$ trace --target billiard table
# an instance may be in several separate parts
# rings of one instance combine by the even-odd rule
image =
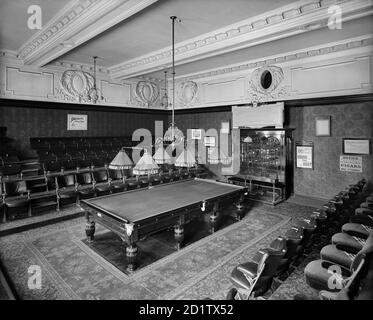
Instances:
[[[209,214],[210,231],[214,232],[217,226],[219,212],[223,205],[234,203],[237,207],[236,213],[238,221],[242,216],[242,204],[246,190],[244,187],[205,179],[194,178],[177,182],[162,184],[144,189],[138,189],[99,197],[81,201],[80,205],[85,212],[87,222],[85,230],[88,242],[94,241],[95,226],[96,222],[120,236],[126,244],[127,269],[130,273],[135,270],[136,266],[137,247],[136,243],[141,239],[154,233],[173,227],[177,250],[181,248],[184,237],[184,225],[192,220],[205,214]]]

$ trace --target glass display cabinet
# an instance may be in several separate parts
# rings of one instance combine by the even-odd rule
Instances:
[[[240,167],[239,174],[232,177],[228,180],[232,183],[244,185],[249,187],[249,198],[272,204],[274,205],[286,199],[292,191],[293,168],[292,163],[292,129],[240,129],[239,137],[240,157]]]

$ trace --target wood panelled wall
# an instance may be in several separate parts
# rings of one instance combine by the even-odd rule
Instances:
[[[54,103],[37,103],[24,101],[0,100],[0,127],[3,126],[7,127],[7,136],[14,139],[16,148],[25,156],[30,155],[30,151],[29,141],[30,137],[63,137],[80,136],[84,137],[105,136],[131,136],[134,130],[141,128],[145,128],[154,133],[155,120],[164,121],[164,126],[167,126],[168,118],[168,114],[164,111],[156,111],[122,108],[116,108],[100,107],[109,111],[98,111],[99,107]],[[67,114],[84,114],[88,115],[88,131],[67,131]]]

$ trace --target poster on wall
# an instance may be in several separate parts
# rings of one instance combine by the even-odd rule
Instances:
[[[362,157],[360,156],[349,156],[341,155],[340,158],[340,171],[347,172],[362,172]]]
[[[88,116],[86,115],[72,114],[68,114],[67,121],[67,130],[87,130],[87,120]]]
[[[296,145],[296,167],[298,168],[302,168],[313,169],[313,145]]]

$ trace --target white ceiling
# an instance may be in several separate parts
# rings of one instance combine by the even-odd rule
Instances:
[[[291,0],[167,0],[161,0],[148,7],[137,14],[65,55],[62,59],[86,63],[91,63],[91,57],[93,53],[105,59],[100,60],[100,65],[108,67],[171,45],[171,23],[170,16],[174,15],[181,19],[180,23],[175,24],[175,42],[181,42],[214,30],[282,6],[291,3]]]
[[[204,40],[211,34],[215,37],[239,30],[248,21],[267,21],[269,17],[282,16],[283,21],[275,20],[256,31],[239,34],[235,39],[241,38],[232,44],[224,40],[204,47],[202,53],[198,50],[182,51],[180,55],[176,55],[177,76],[190,74],[299,49],[373,33],[373,25],[371,17],[373,13],[373,0],[301,0],[297,1],[285,0],[0,0],[0,49],[15,52],[26,64],[40,66],[54,62],[67,61],[79,64],[91,64],[93,55],[99,56],[98,65],[107,68],[114,79],[124,79],[130,77],[145,77],[163,79],[163,71],[169,67],[171,59],[166,53],[171,44],[171,23],[170,16],[175,15],[182,21],[175,24],[175,37],[176,47],[192,44],[197,40]],[[336,2],[344,6],[348,11],[343,12],[345,19],[342,30],[329,30],[326,26],[328,6]],[[30,30],[27,26],[28,13],[27,8],[33,4],[39,5],[42,10],[43,30]],[[306,29],[307,21],[319,25],[318,30]],[[53,31],[54,26],[61,21],[66,23],[63,28]],[[71,42],[73,47],[60,45]],[[284,19],[282,12],[290,13]],[[37,42],[44,37],[43,41]]]
[[[31,5],[39,5],[42,11],[42,25],[46,24],[51,18],[69,2],[69,0],[0,0],[0,50],[9,50],[16,51],[33,35],[39,30],[30,30],[27,25],[27,21],[30,16],[27,12],[28,7]]]

